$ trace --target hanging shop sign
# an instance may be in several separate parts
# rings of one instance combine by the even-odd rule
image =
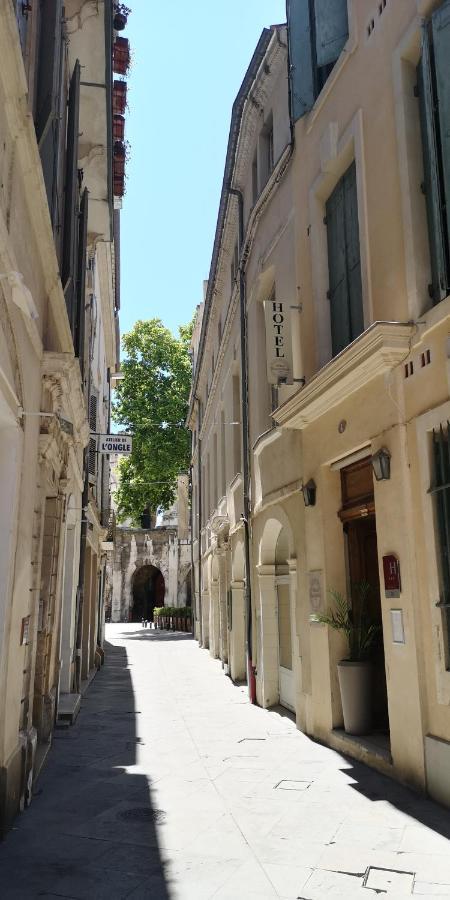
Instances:
[[[118,434],[114,434],[110,435],[99,435],[99,452],[103,454],[131,454],[132,450],[132,437],[128,435]]]
[[[289,302],[272,299],[264,302],[266,337],[267,372],[269,383],[276,385],[293,383],[292,336],[291,329],[291,310]]]

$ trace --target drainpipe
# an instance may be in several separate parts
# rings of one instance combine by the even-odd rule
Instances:
[[[197,461],[198,473],[197,477],[198,481],[198,489],[197,502],[198,508],[197,512],[198,516],[198,583],[199,605],[199,644],[203,647],[203,629],[202,606],[202,575],[201,552],[202,507],[202,484],[201,461],[201,447],[202,443],[200,437],[200,399],[196,396],[197,406],[198,447],[197,449],[198,459]]]
[[[239,284],[241,347],[241,389],[242,423],[243,475],[243,506],[244,542],[246,577],[245,582],[245,602],[247,627],[246,631],[247,667],[249,697],[252,704],[256,704],[256,674],[253,662],[252,641],[251,565],[250,486],[249,446],[248,357],[248,329],[246,303],[245,266],[243,257],[244,241],[244,204],[242,191],[228,185],[228,193],[237,198],[238,204],[239,234]]]

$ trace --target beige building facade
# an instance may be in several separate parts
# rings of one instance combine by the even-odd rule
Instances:
[[[446,210],[450,183],[449,111],[450,3],[421,0],[344,0],[331,6],[319,0],[309,3],[288,2],[288,67],[276,93],[276,65],[267,59],[283,32],[273,30],[264,49],[261,80],[248,86],[248,98],[263,139],[273,122],[275,188],[258,216],[271,177],[249,213],[244,198],[244,226],[237,266],[244,280],[248,352],[241,365],[241,325],[236,319],[233,337],[224,330],[223,353],[213,349],[219,330],[216,308],[229,289],[221,287],[221,267],[213,261],[197,347],[192,401],[194,517],[200,520],[201,548],[195,545],[198,634],[237,679],[245,675],[245,643],[251,664],[250,689],[262,706],[282,704],[295,713],[299,729],[431,794],[438,801],[450,804],[449,507],[449,234]],[[359,738],[345,733],[336,664],[347,654],[342,636],[312,618],[332,606],[331,590],[351,597],[354,584],[366,580],[372,587],[371,612],[383,636],[374,661],[374,732]],[[274,385],[268,319],[261,310],[267,300],[290,307],[284,341],[292,341],[278,385]],[[254,174],[252,150],[244,152],[245,108],[236,128],[236,154],[224,182],[245,192]],[[243,521],[241,425],[224,424],[245,421],[246,394],[241,390],[243,365],[248,371],[248,522]],[[217,239],[228,268],[233,246],[230,234],[235,194],[219,212]],[[235,377],[235,404],[221,413],[230,374]],[[290,107],[292,133],[282,131],[279,114]],[[221,422],[225,431],[225,480],[221,466]],[[245,574],[245,524],[248,528],[249,578]],[[264,82],[270,99],[257,96]],[[239,611],[239,590],[248,600]],[[235,473],[227,471],[234,453]],[[203,509],[198,504],[199,475]]]
[[[114,253],[115,221],[113,185],[112,82],[113,2],[77,3],[46,2],[30,5],[3,0],[0,4],[0,130],[2,137],[0,152],[0,428],[1,434],[0,653],[0,834],[6,832],[18,811],[30,802],[32,785],[44,761],[57,717],[75,719],[83,689],[100,661],[103,636],[102,590],[107,547],[109,508],[108,467],[97,452],[97,434],[109,430],[109,372],[117,367],[118,291]]]

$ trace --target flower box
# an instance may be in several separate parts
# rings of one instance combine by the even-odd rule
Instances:
[[[117,37],[113,46],[113,71],[124,76],[129,69],[130,63],[130,48],[128,39],[123,37]]]
[[[113,137],[115,141],[123,141],[125,132],[125,119],[123,115],[118,114],[114,114],[113,121]]]
[[[114,80],[113,87],[113,113],[122,115],[125,114],[127,93],[127,82],[119,80]]]

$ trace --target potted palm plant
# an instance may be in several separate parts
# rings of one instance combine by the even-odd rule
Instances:
[[[379,638],[381,627],[371,616],[366,605],[372,588],[366,581],[353,586],[353,603],[337,591],[329,590],[334,602],[334,608],[323,614],[315,614],[311,620],[326,625],[345,634],[348,644],[348,657],[338,663],[338,674],[342,705],[345,731],[353,735],[369,734],[372,726],[372,672],[371,655]]]

